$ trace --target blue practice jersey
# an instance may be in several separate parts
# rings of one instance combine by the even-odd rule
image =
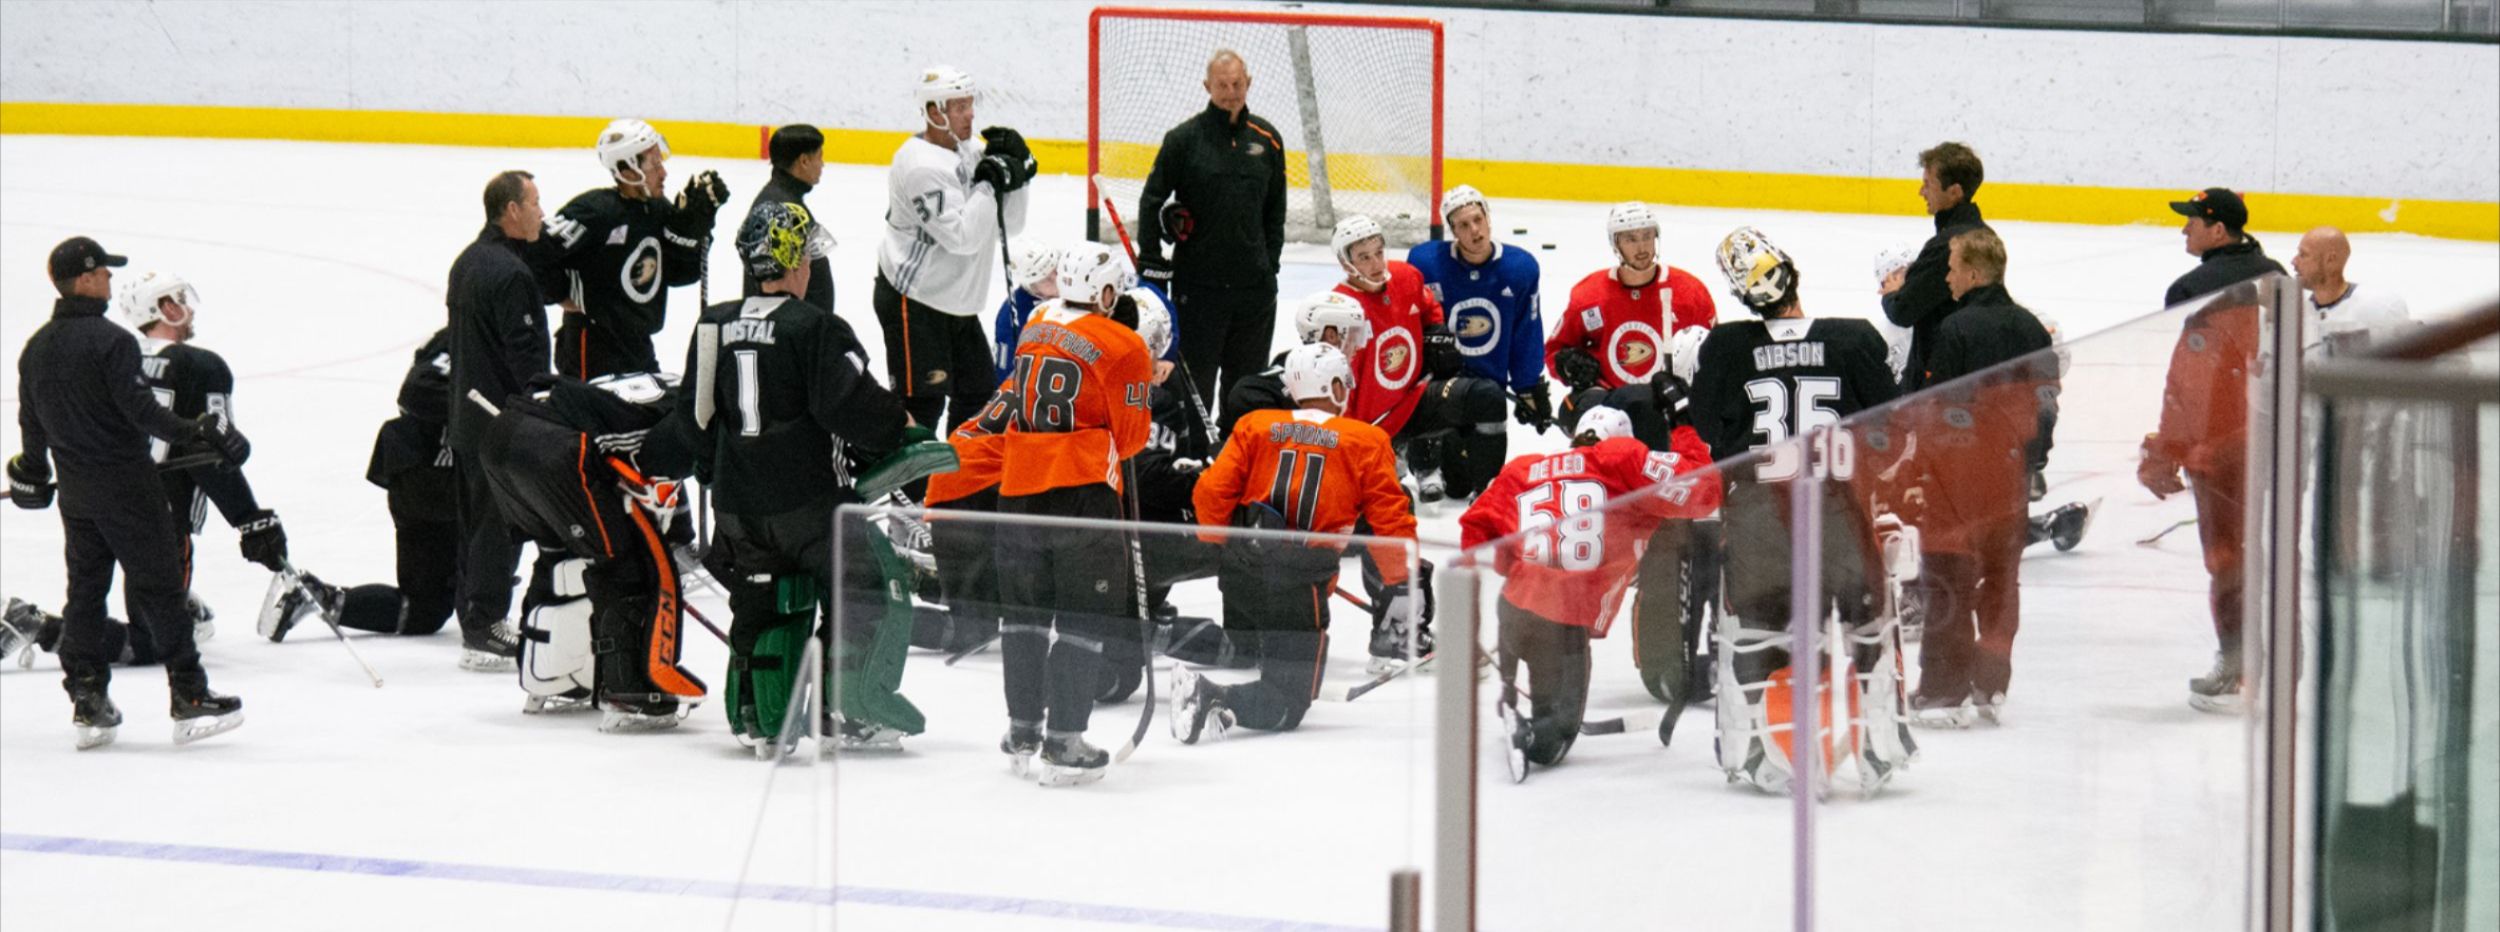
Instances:
[[[1003,382],[1011,370],[1023,326],[1040,300],[1027,289],[1018,286],[999,307],[994,323],[993,361],[997,380]],[[1177,361],[1179,357],[1178,320],[1167,295],[1158,287],[1150,283],[1140,284],[1161,301],[1160,311],[1172,325],[1172,343],[1162,358],[1166,361]]]
[[[1445,319],[1463,355],[1465,374],[1494,380],[1522,393],[1543,382],[1543,343],[1545,335],[1539,295],[1540,269],[1532,253],[1496,242],[1491,260],[1479,265],[1467,263],[1458,256],[1455,242],[1429,241],[1413,246],[1406,258],[1419,272],[1444,311]]]

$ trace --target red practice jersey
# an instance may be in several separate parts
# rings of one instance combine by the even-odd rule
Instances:
[[[1418,270],[1404,261],[1387,262],[1388,282],[1380,292],[1366,292],[1342,281],[1335,290],[1356,300],[1363,307],[1371,333],[1368,341],[1348,359],[1355,383],[1345,416],[1377,425],[1392,437],[1400,432],[1424,393],[1422,330],[1427,326],[1443,325],[1444,311],[1425,285]]]
[[[1648,540],[1662,519],[1704,517],[1720,504],[1721,482],[1673,478],[1711,465],[1707,447],[1688,426],[1673,431],[1670,451],[1653,452],[1636,439],[1618,436],[1591,446],[1513,459],[1461,517],[1462,546],[1468,550],[1521,531],[1526,534],[1497,551],[1497,568],[1507,577],[1502,596],[1514,606],[1558,623],[1592,628],[1594,637],[1605,635]],[[1664,481],[1668,487],[1611,509],[1608,503]]]
[[[1291,528],[1322,533],[1353,533],[1357,517],[1368,519],[1372,536],[1414,539],[1415,521],[1396,474],[1395,457],[1387,434],[1371,424],[1305,407],[1290,411],[1274,409],[1257,410],[1239,419],[1217,459],[1202,472],[1193,495],[1197,521],[1207,527],[1227,526],[1235,510],[1250,501],[1264,501],[1282,514]],[[1407,552],[1393,545],[1375,545],[1372,552],[1386,585],[1405,582]],[[1221,542],[1220,535],[1202,535],[1211,542]]]
[[[1057,488],[1102,484],[1121,488],[1119,462],[1135,454],[1148,441],[1151,421],[1147,402],[1152,365],[1144,341],[1132,330],[1106,316],[1053,303],[1036,310],[1020,336],[1013,369],[976,421],[980,431],[1001,435],[1001,496],[1026,496]]]
[[[1562,375],[1554,366],[1554,356],[1561,350],[1578,346],[1601,360],[1600,388],[1610,389],[1646,381],[1664,364],[1670,334],[1688,327],[1712,327],[1715,323],[1715,305],[1706,286],[1689,272],[1663,265],[1660,279],[1641,287],[1626,287],[1616,280],[1617,267],[1591,273],[1574,286],[1560,324],[1545,345],[1548,371],[1558,380]]]

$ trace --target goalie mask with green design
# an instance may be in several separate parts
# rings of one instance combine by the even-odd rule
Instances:
[[[754,208],[739,230],[735,246],[748,272],[760,280],[773,280],[828,253],[831,245],[829,236],[802,205],[785,202],[768,202]]]

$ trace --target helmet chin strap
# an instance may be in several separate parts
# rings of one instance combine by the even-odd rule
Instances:
[[[647,182],[648,175],[639,169],[640,152],[635,154],[633,168],[621,170],[612,170],[612,176],[617,182],[640,190],[646,198],[656,199],[662,196],[659,192],[651,189]]]
[[[1384,263],[1383,274],[1376,278],[1366,275],[1352,265],[1341,261],[1341,266],[1345,271],[1349,279],[1359,284],[1367,290],[1376,290],[1384,287],[1388,279]]]

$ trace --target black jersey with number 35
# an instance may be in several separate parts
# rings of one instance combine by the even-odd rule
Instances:
[[[716,304],[703,311],[686,363],[685,405],[695,407],[707,365],[712,384],[709,419],[698,460],[708,463],[717,509],[727,513],[762,516],[833,504],[848,489],[843,450],[837,449],[836,438],[871,458],[893,450],[907,421],[900,399],[870,377],[864,352],[849,327],[828,311],[786,296],[772,295]],[[717,347],[706,362],[706,332],[717,334]]]
[[[1770,449],[1750,476],[1760,482],[1796,478],[1801,469],[1791,448],[1779,447],[1781,442],[1891,400],[1898,392],[1886,360],[1887,345],[1872,325],[1863,320],[1835,318],[1786,318],[1727,322],[1714,329],[1702,345],[1689,408],[1696,430],[1709,445],[1714,459],[1722,463],[1753,450]]]

